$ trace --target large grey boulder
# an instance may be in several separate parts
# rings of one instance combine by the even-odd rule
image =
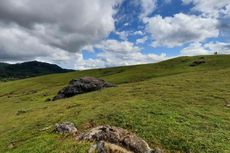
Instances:
[[[70,81],[68,86],[59,91],[57,95],[53,98],[53,101],[60,99],[71,97],[76,95],[85,93],[102,89],[103,88],[114,87],[114,85],[105,81],[104,80],[92,77],[82,77],[84,78],[75,79]]]
[[[155,150],[150,148],[148,144],[142,139],[134,134],[129,132],[128,131],[121,128],[110,126],[100,126],[89,130],[91,131],[82,134],[77,138],[78,140],[89,141],[97,142],[97,149],[102,150],[104,146],[107,146],[107,150],[109,146],[109,148],[112,149],[111,147],[118,146],[123,148],[123,150],[127,150],[128,152],[141,153],[161,153],[161,151],[159,150]],[[98,151],[99,153],[103,153],[103,151]],[[109,144],[113,144],[114,145],[109,145]],[[106,149],[105,147],[104,150]]]

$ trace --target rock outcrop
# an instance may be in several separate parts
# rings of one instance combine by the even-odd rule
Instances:
[[[203,59],[200,59],[200,60],[195,61],[191,64],[189,65],[192,67],[194,67],[205,63],[207,62]]]
[[[148,144],[142,139],[134,134],[131,133],[121,128],[110,126],[100,126],[89,130],[91,131],[82,134],[77,138],[78,140],[91,141],[95,142],[97,143],[95,147],[96,151],[100,153],[109,153],[112,151],[100,151],[103,150],[111,150],[116,149],[121,151],[119,152],[130,153],[161,153],[161,151],[156,149],[156,150],[150,148]]]
[[[82,77],[84,78],[75,79],[70,81],[68,86],[59,91],[57,95],[53,98],[53,101],[60,99],[71,97],[76,95],[85,93],[102,89],[103,88],[113,87],[116,86],[112,84],[105,81],[104,80],[92,77]]]

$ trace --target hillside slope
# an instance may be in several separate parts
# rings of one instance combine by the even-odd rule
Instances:
[[[27,62],[18,64],[14,64],[0,63],[0,80],[3,79],[18,79],[31,77],[43,75],[48,74],[59,73],[70,72],[70,70],[63,69],[60,67],[56,65],[42,62],[34,61],[30,61],[32,62]]]
[[[225,105],[230,102],[230,55],[220,55],[216,56],[210,56],[182,57],[154,64],[93,70],[50,75],[8,82],[4,83],[0,83],[0,147],[0,152],[20,153],[29,152],[49,152],[57,153],[61,152],[70,153],[74,152],[81,153],[85,153],[90,144],[77,142],[71,137],[58,135],[52,132],[52,128],[47,130],[47,127],[52,127],[56,122],[70,121],[74,122],[80,131],[86,130],[91,126],[106,124],[117,126],[128,129],[136,133],[147,141],[152,147],[157,146],[163,149],[167,152],[192,152],[196,153],[205,152],[222,152],[226,153],[230,152],[230,108]],[[46,102],[46,98],[51,98],[73,78],[83,77],[81,76],[92,76],[102,78],[119,86],[117,87],[89,93],[62,100],[55,102]],[[196,66],[190,66],[196,61],[202,61],[206,62]]]

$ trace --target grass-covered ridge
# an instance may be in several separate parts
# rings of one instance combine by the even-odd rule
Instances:
[[[50,75],[15,81],[0,83],[0,152],[12,152],[16,153],[33,152],[77,152],[82,153],[86,152],[89,144],[75,142],[72,137],[67,137],[58,135],[43,129],[53,125],[58,122],[67,121],[71,121],[75,123],[79,130],[83,131],[92,125],[110,124],[128,129],[136,133],[145,139],[152,147],[158,146],[168,152],[215,152],[230,152],[230,109],[224,105],[230,101],[230,55],[219,55],[217,56],[205,56],[206,63],[193,67],[189,66],[193,62],[200,59],[200,57],[182,57],[154,64],[93,70],[60,74]],[[119,85],[117,87],[80,95],[75,97],[54,102],[46,102],[46,98],[51,98],[73,78],[83,77],[81,76],[94,76]]]
[[[31,62],[27,62],[14,64],[0,63],[0,81],[16,80],[19,79],[32,77],[44,75],[49,74],[60,73],[71,72],[72,70],[63,69],[60,67],[54,64],[51,64],[42,62],[34,61],[29,61]]]

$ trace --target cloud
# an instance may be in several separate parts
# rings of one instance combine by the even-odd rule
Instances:
[[[221,36],[222,36],[229,39],[230,37],[230,1],[228,0],[182,0],[185,5],[189,4],[193,4],[193,6],[191,10],[191,13],[197,13],[197,12],[201,14],[201,16],[209,18],[213,18],[217,20],[218,20],[219,24],[218,27],[220,31]]]
[[[205,44],[197,43],[192,43],[187,47],[181,50],[181,55],[186,56],[202,55],[215,54],[213,53],[218,52],[220,54],[230,54],[230,43],[222,42],[210,42]]]
[[[224,42],[212,42],[205,44],[204,47],[210,50],[212,53],[217,52],[220,54],[230,54],[230,43]]]
[[[191,9],[194,11],[197,11],[202,13],[204,15],[202,16],[215,17],[215,18],[218,17],[230,16],[230,4],[229,0],[182,0],[182,2],[186,5],[191,3],[195,6]]]
[[[69,54],[67,52],[79,52],[84,46],[95,43],[105,38],[109,33],[115,29],[113,16],[116,11],[114,7],[118,4],[119,0],[66,0],[63,4],[63,0],[41,0],[37,1],[23,0],[0,0],[0,51],[1,59],[10,59],[21,58],[26,59],[41,56],[53,56],[53,54]]]
[[[99,44],[95,45],[95,48],[102,49],[100,50],[105,50],[110,52],[121,53],[127,53],[140,51],[140,48],[136,46],[131,42],[127,41],[121,41],[110,39],[112,40],[107,40],[103,41]]]
[[[167,59],[166,55],[164,54],[159,55],[153,54],[144,54],[141,52],[141,48],[135,46],[132,42],[124,41],[110,40],[106,40],[101,43],[94,46],[94,48],[98,48],[101,52],[96,55],[98,56],[94,59],[90,58],[91,59],[84,59],[82,54],[77,53],[75,68],[78,69],[84,69],[101,68],[118,66],[127,65],[141,64],[148,63],[152,63],[163,60]]]
[[[163,18],[163,17],[159,15],[146,19],[147,25],[147,29],[152,35],[154,39],[153,45],[154,47],[159,46],[173,47],[180,46],[186,43],[193,42],[198,42],[206,40],[208,38],[218,37],[219,33],[219,31],[217,27],[218,25],[218,20],[211,18],[205,18],[200,16],[192,15],[187,15],[182,13],[178,13],[180,14],[177,14],[172,17],[167,17]]]
[[[168,4],[172,3],[172,0],[165,0],[165,3]]]
[[[140,16],[141,19],[147,17],[149,15],[156,9],[157,5],[157,0],[140,0],[140,3],[142,8],[142,12]]]
[[[201,55],[205,55],[210,54],[210,51],[205,48],[204,48],[202,44],[198,42],[194,43],[193,43],[181,50],[181,55],[184,56],[188,56]]]
[[[126,31],[122,31],[120,32],[116,32],[116,33],[120,38],[122,40],[128,40],[129,34],[130,33]]]
[[[135,35],[144,35],[144,33],[143,32],[139,30],[140,31],[136,31],[132,33]]]
[[[0,60],[7,60],[11,61],[18,60],[26,60],[37,57],[41,56],[46,57],[53,58],[56,60],[67,60],[68,58],[68,52],[59,48],[53,47],[41,41],[41,40],[34,36],[29,34],[26,30],[17,25],[13,24],[13,25],[4,26],[0,25]]]
[[[136,44],[142,44],[148,40],[148,37],[146,36],[142,38],[136,40]]]

